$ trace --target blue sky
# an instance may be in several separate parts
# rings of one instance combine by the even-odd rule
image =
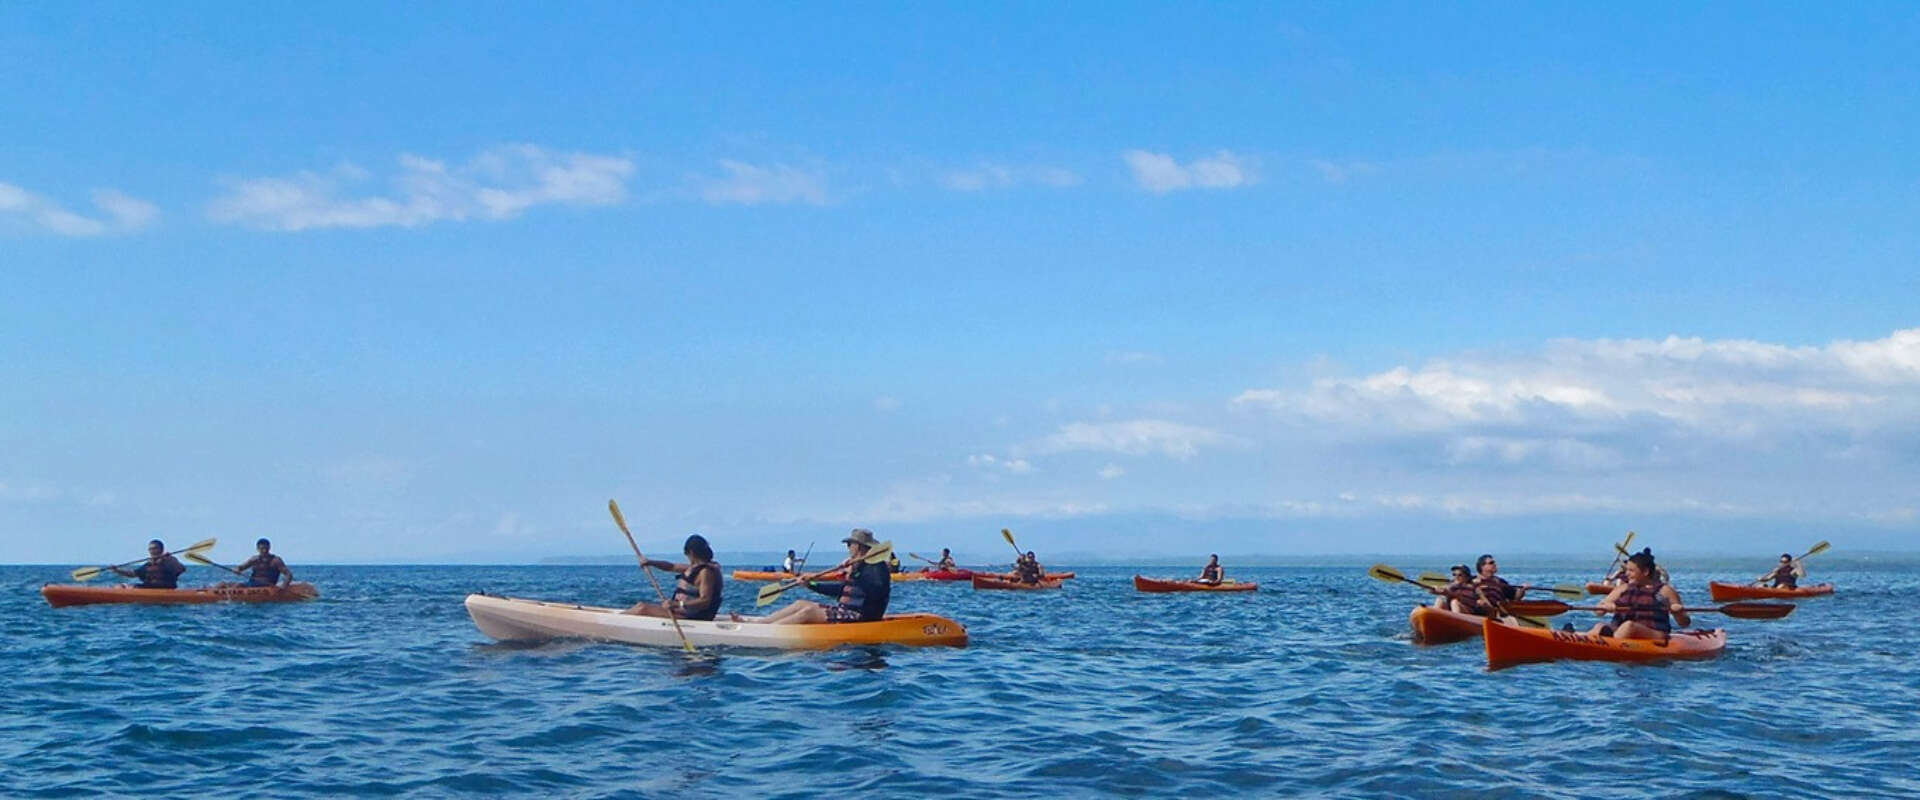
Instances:
[[[1003,526],[1043,553],[1601,551],[1628,528],[1657,548],[1777,552],[1824,538],[1863,549],[1915,549],[1920,521],[1920,58],[1920,11],[1907,4],[1792,5],[1230,4],[186,4],[57,3],[0,6],[0,562],[86,562],[139,551],[144,538],[275,538],[291,561],[512,561],[621,551],[604,502],[617,497],[651,551],[705,531],[722,551],[779,550],[861,524],[910,548],[998,555]]]

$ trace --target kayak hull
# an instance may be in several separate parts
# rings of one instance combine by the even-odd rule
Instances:
[[[1490,669],[1499,669],[1520,664],[1560,660],[1577,660],[1637,663],[1677,659],[1699,659],[1716,657],[1724,651],[1728,636],[1723,629],[1675,631],[1665,644],[1654,640],[1616,639],[1560,630],[1521,628],[1488,619],[1481,624]]]
[[[1794,588],[1790,589],[1716,582],[1709,582],[1709,592],[1713,601],[1720,602],[1755,599],[1799,598],[1827,595],[1834,593],[1833,584],[1820,584]]]
[[[1133,580],[1136,591],[1148,593],[1199,592],[1248,592],[1257,591],[1258,583],[1229,581],[1216,584],[1199,583],[1195,581],[1154,579],[1136,575]]]
[[[970,570],[960,570],[929,570],[919,573],[925,580],[946,582],[969,581],[976,573]]]
[[[1585,585],[1585,589],[1588,595],[1604,596],[1610,593],[1616,585],[1602,582],[1590,582]]]
[[[965,646],[968,642],[967,628],[953,620],[930,613],[890,615],[877,622],[825,624],[772,624],[679,620],[679,629],[696,648],[725,647],[784,650],[823,650],[848,645]],[[562,639],[592,639],[637,645],[678,648],[683,645],[671,619],[621,614],[619,609],[478,594],[468,595],[464,605],[481,633],[499,641],[534,642]]]
[[[1410,616],[1413,639],[1417,644],[1436,645],[1454,643],[1480,637],[1485,618],[1477,615],[1462,614],[1428,605],[1415,607]]]
[[[972,587],[977,590],[1036,590],[1057,589],[1062,586],[1062,581],[1058,579],[1044,580],[1037,584],[1028,584],[1006,579],[976,574],[971,578]]]
[[[181,589],[140,589],[122,585],[110,586],[92,586],[65,584],[50,584],[43,586],[41,593],[50,605],[55,608],[75,606],[107,604],[172,605],[225,603],[277,603],[306,601],[319,597],[318,589],[309,583],[296,582],[283,589],[279,587],[234,587],[230,588],[208,587]]]

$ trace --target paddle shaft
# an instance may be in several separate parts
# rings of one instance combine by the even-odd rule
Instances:
[[[84,582],[92,579],[107,571],[114,571],[151,560],[154,556],[149,556],[115,565],[77,568],[70,573],[74,580]],[[209,538],[193,544],[177,552],[162,552],[161,557],[169,555],[190,557],[200,551],[209,550],[217,544],[217,538]]]
[[[609,505],[610,512],[635,553],[641,570],[656,590],[663,610],[683,644],[687,652],[692,653],[696,651],[679,624],[677,617],[669,605],[663,589],[647,567],[647,559],[638,546],[616,502],[610,498]]]

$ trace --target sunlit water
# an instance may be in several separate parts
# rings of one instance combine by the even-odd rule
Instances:
[[[1,567],[0,796],[235,795],[817,796],[831,791],[893,796],[1021,797],[1243,792],[1260,795],[1431,796],[1482,790],[1509,796],[1920,796],[1920,682],[1912,665],[1920,566],[1816,573],[1842,589],[1776,622],[1698,618],[1732,631],[1723,658],[1648,667],[1556,662],[1488,673],[1479,642],[1427,648],[1410,644],[1406,618],[1418,590],[1368,580],[1362,567],[1238,569],[1264,585],[1255,595],[1141,595],[1123,568],[1084,569],[1058,593],[976,592],[962,584],[898,584],[893,609],[941,612],[970,627],[969,649],[860,648],[820,653],[717,652],[700,654],[578,641],[524,647],[491,643],[474,628],[460,602],[471,591],[618,605],[651,594],[631,567],[301,567],[325,597],[308,605],[48,608],[36,590],[65,577],[64,567]],[[1704,604],[1706,579],[1751,577],[1702,571],[1675,577],[1690,601]],[[1584,582],[1586,573],[1532,572],[1513,562],[1508,573],[1538,582]],[[750,608],[756,584],[728,582],[728,607]]]

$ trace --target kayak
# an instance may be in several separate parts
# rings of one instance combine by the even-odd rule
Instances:
[[[1616,585],[1602,582],[1592,582],[1585,584],[1586,594],[1603,596],[1611,593]]]
[[[295,582],[286,587],[208,587],[177,589],[140,589],[125,585],[97,586],[66,584],[50,584],[43,586],[41,593],[53,608],[100,604],[134,604],[157,605],[221,603],[225,602],[258,603],[298,602],[317,598],[320,594],[311,583]]]
[[[1148,578],[1137,575],[1132,580],[1137,591],[1148,593],[1197,592],[1244,592],[1257,591],[1259,584],[1252,582],[1225,581],[1218,584],[1211,584],[1188,580],[1164,580]]]
[[[1036,584],[1029,584],[997,577],[992,577],[976,573],[971,579],[972,587],[977,590],[1030,590],[1057,589],[1062,586],[1062,579],[1048,579]]]
[[[929,570],[919,573],[925,580],[950,582],[955,581],[969,581],[976,573],[970,570],[957,569],[955,570]]]
[[[1043,581],[1061,581],[1073,579],[1077,576],[1075,572],[1047,572],[1042,575]],[[1013,581],[1017,579],[1017,574],[1013,572],[997,573],[975,572],[973,576],[982,576],[1007,581]]]
[[[1515,627],[1489,619],[1482,622],[1489,669],[1499,669],[1519,664],[1563,659],[1618,662],[1645,662],[1670,659],[1695,659],[1716,657],[1725,649],[1728,637],[1724,629],[1675,631],[1665,644],[1653,640],[1594,637],[1583,632]]]
[[[931,613],[892,614],[876,622],[821,624],[772,624],[679,620],[679,629],[695,647],[730,647],[790,650],[823,650],[845,645],[965,646],[969,638],[965,627],[956,621]],[[621,614],[619,609],[478,594],[468,595],[464,605],[481,633],[500,641],[527,642],[569,638],[583,638],[659,647],[682,647],[682,642],[671,619]]]
[[[1712,601],[1719,602],[1754,599],[1811,597],[1832,594],[1834,590],[1833,584],[1819,584],[1793,588],[1778,588],[1745,584],[1736,584],[1717,582],[1709,582],[1709,591]]]
[[[1486,618],[1476,615],[1459,613],[1429,605],[1416,606],[1409,617],[1414,641],[1419,644],[1430,645],[1448,644],[1482,636],[1482,625]]]

